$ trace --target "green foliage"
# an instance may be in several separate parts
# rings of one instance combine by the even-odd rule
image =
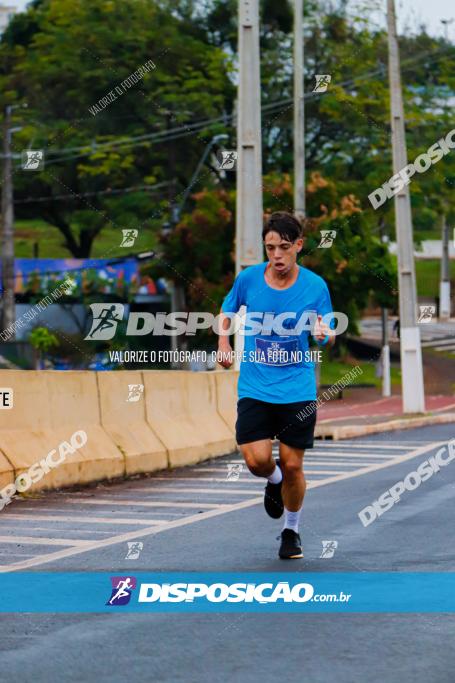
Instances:
[[[332,296],[334,310],[344,311],[349,318],[350,331],[356,331],[356,323],[362,311],[370,301],[393,308],[396,304],[396,263],[372,229],[370,217],[358,207],[359,202],[353,195],[340,196],[337,185],[325,179],[319,174],[313,174],[307,187],[309,215],[320,215],[305,222],[306,239],[300,262],[322,276],[328,283]],[[164,245],[162,269],[169,263],[179,276],[177,280],[184,288],[189,309],[216,312],[233,281],[235,272],[234,255],[234,194],[219,190],[201,192],[194,195],[195,208],[193,212],[184,216],[182,221]],[[264,208],[266,216],[277,209],[290,208],[292,204],[292,186],[288,175],[272,174],[264,178]],[[320,229],[337,230],[337,235],[332,247],[328,249],[318,248],[321,238]]]
[[[0,45],[0,104],[27,102],[28,108],[14,112],[24,129],[13,136],[14,152],[18,153],[32,144],[33,148],[45,148],[46,167],[40,174],[15,172],[16,212],[19,218],[40,218],[62,234],[66,249],[75,257],[89,257],[95,239],[106,226],[120,234],[121,228],[139,228],[149,234],[149,244],[153,243],[169,210],[163,194],[173,197],[187,187],[189,170],[194,169],[206,144],[218,130],[201,130],[181,144],[179,139],[163,142],[149,136],[164,133],[167,128],[186,127],[194,121],[219,116],[236,90],[228,78],[229,60],[223,52],[204,41],[187,19],[174,15],[163,4],[153,0],[56,0],[33,4],[26,13],[13,20]],[[156,67],[94,117],[90,108],[150,59]],[[29,197],[49,197],[49,201],[19,203]],[[130,195],[127,191],[136,187],[140,189]]]
[[[59,341],[55,335],[50,332],[47,328],[43,327],[37,327],[29,334],[29,342],[33,348],[42,353],[46,353],[53,347],[59,346]]]
[[[190,213],[185,215],[180,223],[163,245],[164,253],[156,274],[169,277],[169,270],[172,269],[178,283],[184,286],[187,303],[191,309],[218,312],[219,306],[223,297],[233,281],[234,271],[234,234],[235,198],[234,193],[221,190],[199,192],[194,195],[195,209]]]
[[[75,256],[113,256],[123,228],[140,228],[140,249],[157,249],[163,224],[170,219],[172,206],[178,205],[201,156],[215,133],[229,133],[228,149],[235,146],[231,121],[236,93],[237,0],[55,0],[37,0],[11,22],[0,43],[0,104],[28,102],[28,110],[15,110],[15,123],[24,127],[13,136],[15,154],[29,146],[46,148],[46,170],[38,174],[15,172],[16,212],[19,218],[40,219],[60,233],[65,249]],[[369,299],[394,308],[396,280],[395,267],[380,239],[381,232],[395,238],[394,202],[390,200],[375,212],[367,196],[392,175],[389,89],[387,71],[387,43],[385,31],[370,24],[367,10],[349,15],[346,0],[305,0],[305,117],[307,180],[307,239],[302,262],[327,278],[336,307],[348,312],[352,327]],[[164,255],[151,268],[152,272],[184,284],[189,307],[216,310],[234,275],[235,173],[220,176],[210,156],[185,207],[181,222],[162,246]],[[261,0],[261,54],[264,211],[292,209],[292,1]],[[451,105],[455,89],[455,49],[441,38],[432,38],[424,31],[400,38],[401,66],[409,161],[452,130]],[[455,217],[455,151],[423,174],[415,174],[410,185],[414,227],[419,231],[432,231],[444,210],[450,223]],[[95,117],[88,109],[151,58],[157,67]],[[338,231],[332,249],[317,249],[320,228]],[[333,77],[327,93],[313,93],[315,73]],[[107,246],[107,254],[99,249],[101,232]],[[173,138],[163,139],[166,130],[177,128]],[[47,201],[24,202],[31,197],[50,197]]]

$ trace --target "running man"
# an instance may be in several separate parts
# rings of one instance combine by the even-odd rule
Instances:
[[[127,597],[130,593],[130,591],[133,587],[133,586],[129,577],[128,576],[125,580],[121,580],[116,587],[117,591],[112,597],[109,601],[109,604],[113,604],[114,601],[119,599],[123,597]]]
[[[221,312],[221,333],[219,339],[219,356],[224,367],[231,367],[233,353],[229,340],[231,317],[245,304],[247,312],[264,313],[259,334],[244,334],[245,343],[238,386],[238,409],[236,427],[236,439],[248,468],[254,475],[266,478],[264,505],[269,516],[276,519],[284,515],[279,558],[291,559],[304,557],[298,528],[306,486],[303,470],[304,450],[312,448],[316,418],[316,387],[314,363],[304,359],[308,351],[310,334],[322,345],[334,340],[333,332],[321,317],[333,311],[327,284],[320,276],[297,264],[297,257],[303,246],[302,228],[299,222],[292,214],[277,212],[272,214],[262,233],[268,261],[245,269],[237,277],[231,290],[223,302]],[[279,440],[279,458],[275,461],[272,456],[272,441],[275,437]],[[285,312],[290,317],[280,316],[281,327],[276,333],[276,324],[269,321]],[[315,325],[305,324],[306,317]]]

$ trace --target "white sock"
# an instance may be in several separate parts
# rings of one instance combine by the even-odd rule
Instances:
[[[266,479],[271,483],[274,484],[279,484],[282,480],[282,474],[281,470],[277,464],[272,474]]]
[[[285,514],[283,530],[286,529],[291,529],[297,533],[298,533],[299,529],[299,521],[303,505],[298,511],[290,511],[285,508],[284,509]]]

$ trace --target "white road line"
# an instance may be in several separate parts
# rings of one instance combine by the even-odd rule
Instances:
[[[110,531],[104,531],[89,529],[91,530],[85,529],[64,529],[65,534],[74,533],[94,534],[108,536],[113,532]],[[56,529],[55,527],[39,527],[31,526],[28,522],[27,529],[30,531],[44,531],[48,532],[55,533]]]
[[[355,461],[357,460],[349,461],[341,461],[337,460],[331,461],[313,461],[309,462],[307,459],[305,470],[306,472],[308,467],[319,466],[330,466],[353,467],[368,466],[372,464],[379,464],[379,462],[365,461]]]
[[[116,525],[116,524],[143,525],[162,525],[164,520],[157,520],[145,519],[139,520],[131,518],[120,518],[98,517],[86,516],[88,517],[76,516],[72,515],[68,516],[48,515],[39,515],[34,514],[30,515],[23,515],[11,513],[4,518],[19,520],[26,520],[30,521],[39,520],[41,521],[46,520],[68,523],[75,521],[85,523],[99,523]]]
[[[33,553],[12,553],[8,550],[9,551],[3,552],[0,551],[0,557],[4,555],[6,555],[8,558],[13,557],[18,557],[25,558],[23,557],[28,557],[32,558],[37,556]]]
[[[116,536],[98,541],[93,541],[90,547],[88,544],[85,548],[67,548],[63,550],[36,556],[32,559],[6,565],[0,565],[0,573],[15,571],[43,564],[67,557],[85,552],[91,549],[96,549],[109,546],[161,532],[163,529],[159,527],[151,526],[138,531],[129,532]],[[220,510],[212,510],[202,513],[189,516],[181,520],[177,520],[168,524],[167,528],[171,529],[195,523],[233,511],[253,506],[262,501],[264,497],[260,496],[243,502],[232,504]]]
[[[381,452],[381,449],[367,450],[365,448],[362,450],[344,449],[338,445],[337,446],[329,449],[306,449],[304,458],[313,457],[318,457],[322,456],[329,457],[333,456],[336,457],[340,456],[349,457],[375,457],[379,458],[394,457],[398,453],[394,452]],[[403,454],[412,450],[417,446],[414,445],[413,447],[409,448],[400,447],[397,451]],[[279,449],[273,449],[272,452],[274,456],[278,456],[279,453]],[[229,461],[231,463],[244,462],[242,459]]]
[[[40,556],[7,565],[0,565],[0,573],[3,573],[25,569],[90,551],[146,536],[153,535],[194,523],[199,523],[208,519],[242,509],[246,509],[262,502],[263,497],[259,496],[249,500],[227,506],[218,510],[211,510],[203,513],[192,515],[180,520],[176,520],[160,526],[149,526],[137,531],[130,532],[94,542],[82,548],[66,548],[56,552],[44,554]],[[309,483],[308,488],[315,488],[346,479],[352,477],[357,477],[376,470],[386,468],[420,456],[445,444],[445,441],[438,441],[418,448],[404,456],[398,456],[392,460],[367,468]]]
[[[337,470],[312,470],[305,468],[305,474],[308,476],[316,474],[332,474],[330,475],[342,474],[346,472],[346,470],[341,470],[343,471]]]
[[[196,503],[187,504],[185,503],[164,503],[148,501],[139,501],[135,499],[114,499],[99,499],[95,500],[75,499],[71,499],[65,502],[72,504],[107,505],[131,506],[144,507],[159,507],[192,508],[205,508],[216,509],[225,507],[225,504],[207,504],[201,503],[200,505]],[[162,514],[172,514],[163,512]]]
[[[392,455],[382,456],[371,456],[368,454],[355,454],[351,455],[345,454],[339,456],[337,455],[329,455],[321,457],[318,455],[304,456],[304,463],[313,463],[324,464],[329,462],[332,464],[346,462],[346,463],[351,462],[351,458],[356,458],[367,457],[369,465],[376,459],[382,460],[383,459],[396,457]],[[201,471],[205,472],[203,473],[210,472],[220,473],[226,470],[221,466],[217,468],[205,468]],[[191,472],[197,473],[202,470],[196,469],[188,471]],[[247,472],[242,472],[241,477],[249,473]],[[326,458],[333,458],[333,460],[326,460]]]
[[[92,540],[85,540],[53,538],[36,537],[26,536],[0,536],[0,543],[18,543],[37,545],[51,545],[74,546],[85,546],[88,544],[92,543]]]
[[[358,465],[357,458],[365,458],[366,456],[368,466],[369,465],[373,464],[375,460],[389,460],[392,458],[397,457],[392,455],[372,456],[371,457],[356,453],[357,454],[340,456],[334,455],[332,456],[328,455],[321,458],[318,456],[309,456],[304,458],[304,463],[312,465],[316,464],[319,465],[332,465],[345,464]],[[214,471],[221,471],[214,468]]]
[[[178,493],[203,493],[215,495],[219,495],[221,493],[244,495],[250,495],[256,493],[253,489],[242,489],[214,487],[210,488],[199,488],[175,487],[158,486],[160,487],[150,487],[149,489],[145,489],[146,492],[155,494],[163,492]],[[144,492],[144,489],[129,489],[132,490],[139,490]]]
[[[440,441],[417,448],[414,451],[403,456],[397,456],[385,463],[375,464],[368,467],[357,470],[323,480],[319,481],[312,486],[315,487],[343,480],[349,478],[354,477],[392,466],[396,464],[400,464],[406,461],[422,455],[430,450],[446,445],[447,441]]]
[[[183,482],[190,481],[199,482],[197,483],[211,482],[224,483],[229,486],[234,479],[230,481],[227,477],[221,478],[208,477],[204,477],[198,476],[197,470],[194,470],[196,476],[189,477],[181,476],[153,477],[153,481],[168,481],[174,484],[181,481]],[[262,478],[255,478],[251,477],[248,481],[248,483],[263,484]],[[236,478],[235,481],[239,481]]]
[[[332,445],[324,441],[324,448],[328,447],[329,449],[334,448],[336,449],[342,447],[353,449],[364,448],[375,448],[378,450],[401,450],[412,449],[412,446],[388,445],[382,444],[382,442],[376,442],[350,443],[346,443],[334,442]],[[317,447],[311,450],[318,450]]]
[[[344,453],[334,453],[332,454],[326,454],[322,455],[318,454],[306,455],[304,458],[304,462],[313,461],[322,462],[331,461],[331,460],[339,462],[354,462],[358,459],[363,459],[373,463],[376,460],[380,461],[393,458],[397,456],[397,454],[380,455],[374,455],[366,453],[356,453],[352,454]],[[405,453],[401,453],[401,455],[405,455]]]

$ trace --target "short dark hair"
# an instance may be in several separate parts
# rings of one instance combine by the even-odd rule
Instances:
[[[269,232],[275,232],[279,234],[281,238],[291,242],[295,241],[303,236],[303,232],[302,227],[298,219],[292,213],[281,211],[272,213],[264,227],[262,233],[263,241]]]

